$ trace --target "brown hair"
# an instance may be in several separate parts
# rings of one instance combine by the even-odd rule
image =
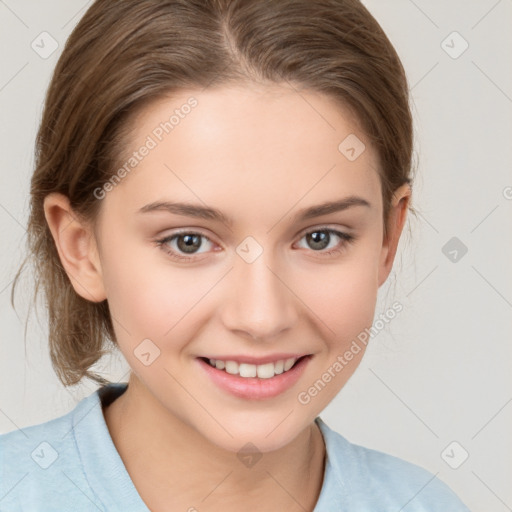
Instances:
[[[70,35],[55,70],[47,93],[43,115],[36,141],[36,165],[31,181],[31,197],[27,244],[28,254],[15,277],[11,295],[12,305],[17,281],[28,259],[33,262],[36,279],[34,302],[42,286],[49,314],[49,345],[51,361],[59,379],[66,386],[78,383],[85,376],[103,385],[109,381],[88,369],[105,354],[104,341],[116,342],[107,300],[98,303],[88,301],[77,294],[61,264],[43,209],[44,197],[51,192],[64,193],[79,217],[94,223],[101,203],[92,192],[111,178],[127,143],[128,119],[150,102],[180,89],[247,83],[290,83],[295,87],[325,93],[355,114],[365,134],[377,150],[384,208],[384,231],[386,227],[392,194],[401,185],[412,182],[413,125],[406,76],[397,53],[378,23],[358,0],[96,0]]]

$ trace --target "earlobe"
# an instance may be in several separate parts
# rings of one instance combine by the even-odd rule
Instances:
[[[85,299],[94,302],[100,302],[106,299],[105,290],[94,235],[88,225],[81,222],[71,207],[69,200],[65,195],[58,193],[51,193],[44,198],[44,213],[58,252],[61,263],[76,293]]]
[[[410,185],[404,184],[396,190],[393,195],[392,202],[389,213],[387,233],[383,240],[380,263],[379,266],[378,284],[379,288],[385,282],[391,271],[395,257],[399,241],[407,216],[407,212],[411,195],[411,190]]]

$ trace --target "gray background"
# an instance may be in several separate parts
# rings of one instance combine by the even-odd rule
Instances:
[[[511,170],[512,80],[512,1],[366,0],[365,4],[385,30],[404,63],[411,86],[414,111],[418,173],[414,187],[414,205],[421,211],[417,220],[410,217],[391,277],[380,291],[376,317],[398,299],[405,309],[373,339],[360,368],[322,415],[326,423],[353,442],[390,453],[420,465],[444,480],[472,510],[501,511],[512,510],[512,405],[511,366],[512,356],[512,174]],[[71,410],[79,400],[97,389],[89,382],[65,390],[54,375],[48,356],[45,317],[37,318],[32,310],[27,336],[27,352],[22,339],[31,291],[28,271],[21,283],[26,289],[17,301],[17,313],[9,305],[10,285],[24,252],[29,183],[32,168],[34,140],[46,87],[65,40],[90,2],[79,0],[26,1],[0,0],[0,177],[0,234],[3,246],[0,255],[0,433],[52,419]],[[113,379],[126,381],[128,366],[120,354],[97,365]],[[59,43],[57,51],[43,59],[30,45],[45,30]],[[465,452],[470,455],[456,470],[451,467],[459,464]],[[465,40],[470,46],[459,56]],[[454,246],[444,246],[455,236]],[[468,248],[462,256],[461,244]]]

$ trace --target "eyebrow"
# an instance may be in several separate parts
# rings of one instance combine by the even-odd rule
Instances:
[[[174,214],[216,221],[232,226],[234,221],[221,211],[215,208],[186,203],[165,201],[155,201],[140,208],[137,213],[145,213],[159,211],[165,211]],[[293,221],[297,222],[348,209],[352,207],[359,206],[371,207],[371,204],[364,198],[357,196],[350,196],[339,200],[324,203],[299,210],[293,217]]]

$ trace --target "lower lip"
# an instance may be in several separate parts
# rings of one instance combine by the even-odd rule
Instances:
[[[246,399],[255,400],[262,400],[275,397],[292,387],[298,380],[304,371],[312,356],[306,356],[301,359],[293,368],[271,378],[263,379],[252,377],[245,378],[238,375],[233,375],[213,367],[202,359],[196,358],[200,365],[217,386],[235,396]]]

